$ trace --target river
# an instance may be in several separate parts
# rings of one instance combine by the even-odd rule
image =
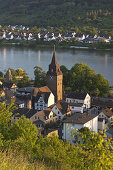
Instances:
[[[64,65],[69,69],[76,63],[78,63],[83,62],[91,67],[91,69],[95,70],[97,73],[101,73],[105,78],[109,80],[111,86],[112,85],[113,87],[113,55],[112,51],[106,51],[82,49],[83,50],[75,49],[56,49],[56,54],[58,62],[60,65]],[[48,65],[50,64],[52,56],[53,50],[44,48],[45,49],[36,49],[38,50],[23,48],[16,48],[14,47],[10,48],[6,47],[2,47],[1,49],[0,47],[0,70],[4,72],[5,70],[9,68],[9,67],[14,69],[21,68],[27,72],[31,78],[34,78],[33,68],[37,65],[40,66],[46,71],[48,70]]]

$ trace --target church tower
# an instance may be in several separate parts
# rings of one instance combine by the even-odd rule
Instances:
[[[62,85],[63,75],[60,69],[60,66],[57,62],[56,53],[54,49],[52,60],[50,66],[49,64],[49,69],[47,73],[47,85],[54,95],[55,97],[55,101],[63,100],[62,99]]]
[[[9,68],[6,73],[6,82],[8,82],[12,81],[12,76],[10,68]]]

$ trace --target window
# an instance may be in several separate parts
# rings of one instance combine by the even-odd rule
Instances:
[[[35,116],[35,119],[37,119],[37,116]]]
[[[59,119],[61,119],[61,116],[59,116]]]
[[[58,115],[60,113],[58,110]]]

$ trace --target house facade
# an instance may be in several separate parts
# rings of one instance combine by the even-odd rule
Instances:
[[[66,97],[66,102],[69,103],[70,107],[72,113],[77,112],[81,112],[82,114],[84,110],[85,111],[91,107],[91,98],[89,94],[87,93],[88,94],[75,92],[71,92],[67,94]]]
[[[32,99],[32,104],[33,108],[39,111],[39,110],[43,110],[49,107],[49,106],[54,104],[55,102],[55,98],[53,94],[50,89],[46,86],[39,88],[35,88],[34,93]]]
[[[98,115],[96,114],[90,114],[86,113],[80,114],[82,113],[77,113],[75,114],[69,118],[64,121],[63,122],[63,132],[62,130],[63,134],[62,139],[67,140],[65,141],[70,141],[71,145],[72,144],[74,143],[74,139],[71,135],[72,130],[76,129],[80,130],[81,128],[86,127],[90,129],[92,131],[98,132]]]
[[[111,127],[113,120],[113,114],[112,110],[108,109],[110,108],[106,108],[104,109],[100,112],[98,117],[100,118],[98,119],[99,125],[99,130],[103,131],[104,130],[109,127]]]
[[[58,101],[57,103],[51,106],[50,107],[55,114],[56,120],[61,120],[66,116],[71,114],[70,109],[70,108],[69,104],[64,101]]]

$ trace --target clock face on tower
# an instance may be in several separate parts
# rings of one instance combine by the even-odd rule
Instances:
[[[53,80],[53,76],[50,76],[50,80]]]

